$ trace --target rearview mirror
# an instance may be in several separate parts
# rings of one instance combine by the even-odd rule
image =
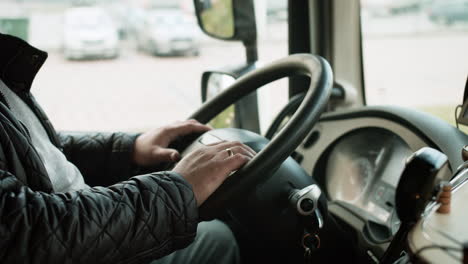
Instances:
[[[256,27],[254,5],[253,0],[194,0],[195,9],[199,25],[206,34],[215,38],[226,40],[240,40],[246,42],[251,42],[256,40]]]

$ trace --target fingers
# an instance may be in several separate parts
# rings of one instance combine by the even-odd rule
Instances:
[[[235,150],[240,148],[244,150],[242,151],[246,151],[250,154],[247,156],[254,156],[257,154],[253,149],[246,145],[240,142],[236,141],[226,141],[218,143],[217,143],[210,145],[215,149],[218,151],[220,151],[228,149]],[[232,154],[236,154],[238,152],[233,151],[234,153]]]
[[[231,172],[239,169],[240,168],[252,159],[252,157],[245,155],[241,153],[238,153],[225,159],[224,160],[222,163],[223,167],[229,172]]]
[[[173,138],[175,138],[193,133],[199,133],[207,131],[212,129],[212,128],[206,125],[202,124],[195,120],[191,119],[191,120],[184,121],[167,127],[168,132],[170,133]]]
[[[154,158],[160,162],[175,162],[179,161],[181,157],[178,151],[174,149],[166,148],[156,148],[153,152]]]
[[[200,205],[218,188],[227,177],[250,161],[256,153],[251,148],[239,142],[223,142],[216,144],[202,147],[190,153],[186,156],[174,167],[173,171],[178,173],[183,176],[192,187],[198,205]],[[229,153],[226,149],[230,149]]]
[[[245,146],[233,146],[235,147],[230,147],[221,151],[223,155],[221,155],[225,158],[228,158],[236,154],[241,154],[250,158],[253,158],[255,154],[252,153],[250,149]]]
[[[237,170],[251,160],[255,156],[256,152],[246,145],[239,142],[233,141],[235,142],[225,142],[217,144],[212,146],[213,150],[218,152],[215,158],[219,162],[219,166],[223,168],[227,173]]]

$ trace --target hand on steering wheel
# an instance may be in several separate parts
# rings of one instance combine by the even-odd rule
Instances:
[[[189,154],[177,164],[173,171],[182,175],[191,185],[196,199],[199,206],[211,195],[232,172],[238,169],[253,158],[256,152],[249,147],[239,142],[222,142],[199,148]]]
[[[239,79],[231,86],[206,103],[190,117],[202,123],[206,123],[230,105],[262,86],[281,78],[296,75],[305,75],[310,77],[310,87],[306,94],[304,99],[296,112],[285,127],[269,142],[261,136],[244,133],[243,142],[259,140],[264,140],[265,146],[254,158],[225,181],[199,208],[201,218],[209,219],[219,210],[225,207],[226,203],[244,195],[253,188],[270,177],[273,173],[289,156],[300,144],[318,120],[321,114],[325,109],[332,90],[333,77],[331,69],[327,61],[321,57],[308,54],[296,54],[276,61],[266,66],[248,73]],[[226,140],[240,140],[233,136],[223,137],[223,133],[213,129],[209,134],[217,134],[219,141]],[[201,146],[202,137],[191,144]],[[188,149],[194,149],[190,145]]]

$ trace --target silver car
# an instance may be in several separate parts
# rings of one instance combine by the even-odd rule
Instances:
[[[137,34],[137,45],[138,49],[155,55],[187,55],[198,56],[200,51],[199,37],[200,33],[195,20],[191,19],[178,9],[157,9],[147,13],[144,24]]]
[[[64,17],[64,35],[63,46],[64,54],[67,59],[98,58],[116,58],[119,54],[119,43],[118,30],[111,18],[103,9],[95,7],[79,7],[66,10]]]

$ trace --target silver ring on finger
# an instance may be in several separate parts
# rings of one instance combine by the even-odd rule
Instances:
[[[228,149],[225,149],[228,154],[228,157],[230,157],[234,155],[234,154],[231,148],[226,148]]]

